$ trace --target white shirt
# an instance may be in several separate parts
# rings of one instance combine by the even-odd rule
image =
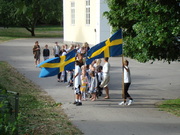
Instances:
[[[81,73],[81,68],[77,65],[76,64],[75,69],[74,75],[76,75],[78,72],[78,76],[76,76],[76,78],[74,80],[74,87],[77,88],[78,88],[81,83],[80,77]]]
[[[98,82],[102,82],[102,72],[98,72],[97,75],[98,73]]]
[[[66,52],[63,52],[62,55],[63,56],[67,54]]]
[[[55,54],[58,54],[58,56],[60,51],[58,50],[60,50],[59,47],[60,46],[55,46]]]
[[[131,83],[131,76],[129,67],[125,66],[128,70],[129,68],[129,72],[127,72],[127,71],[124,67],[124,83]]]
[[[103,70],[102,70],[103,72],[103,76],[108,75],[109,75],[110,68],[110,64],[108,62],[104,62],[106,63],[103,65]]]

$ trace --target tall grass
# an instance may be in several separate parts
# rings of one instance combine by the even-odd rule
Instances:
[[[33,84],[30,80],[27,79],[18,72],[8,64],[5,62],[0,62],[0,89],[5,88],[10,91],[14,91],[19,93],[20,94],[19,101],[19,120],[18,124],[19,128],[19,134],[22,135],[81,135],[82,133],[75,127],[71,123],[61,107],[61,103],[55,103],[55,101],[42,90],[37,86]]]

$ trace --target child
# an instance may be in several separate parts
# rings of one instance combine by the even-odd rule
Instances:
[[[67,82],[67,77],[66,70],[64,71],[62,71],[61,76],[61,82]],[[62,49],[62,56],[66,55],[67,53],[65,49]]]
[[[98,84],[97,89],[97,97],[102,95],[102,91],[103,89],[104,88],[100,87],[100,85],[102,81],[102,76],[103,78],[102,73],[102,66],[98,65],[100,66],[97,66],[97,70],[96,68],[97,72],[97,74],[96,75]]]
[[[130,68],[128,67],[129,63],[126,59],[123,64],[124,76],[124,101],[120,102],[119,105],[124,105],[128,105],[128,106],[132,104],[133,100],[131,96],[129,95],[128,90],[131,83],[131,79]],[[129,100],[128,104],[126,103],[126,99],[129,98]]]
[[[82,100],[86,100],[86,87],[88,83],[88,79],[86,75],[86,69],[83,69],[82,67],[82,74],[80,78],[81,78],[81,87],[80,88],[82,96]]]
[[[73,85],[73,72],[74,74],[73,70],[69,70],[68,73],[69,74],[68,85],[67,87],[72,87]]]
[[[50,54],[50,50],[48,49],[48,45],[46,43],[45,48],[44,50],[43,48],[43,54],[44,60],[49,59]]]
[[[80,65],[79,61],[75,61],[75,65],[74,78],[74,88],[76,96],[75,95],[75,100],[74,105],[75,103],[77,107],[78,106],[82,105],[81,98],[80,84],[81,82],[80,81],[81,69],[79,65]]]
[[[93,71],[90,72],[91,80],[89,91],[92,97],[91,96],[91,101],[95,101],[97,97],[96,95],[97,89],[97,78],[95,76],[95,72]]]

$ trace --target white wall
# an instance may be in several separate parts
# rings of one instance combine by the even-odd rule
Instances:
[[[90,12],[90,25],[86,25],[85,19],[86,21],[85,11],[86,9],[85,4],[86,0],[63,0],[64,10],[63,8],[64,14],[64,42],[70,42],[68,43],[78,42],[82,43],[87,42],[90,44],[94,45],[100,42],[106,40],[109,36],[110,38],[110,26],[106,23],[109,21],[102,16],[103,12],[108,10],[107,4],[103,2],[106,0],[90,0],[90,7],[91,5]],[[75,25],[71,25],[71,1],[75,1],[75,17],[76,15],[75,21]],[[96,28],[96,33],[95,31]]]

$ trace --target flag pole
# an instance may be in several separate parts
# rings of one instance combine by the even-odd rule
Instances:
[[[122,53],[122,98],[124,99],[125,94],[124,89],[124,65],[123,67],[124,63],[124,55]]]
[[[125,96],[124,85],[124,57],[123,53],[122,54],[122,96],[123,100]],[[123,52],[123,44],[122,45],[122,52]],[[123,32],[122,34],[122,40],[123,38]],[[121,28],[121,30],[122,30],[122,29]]]

